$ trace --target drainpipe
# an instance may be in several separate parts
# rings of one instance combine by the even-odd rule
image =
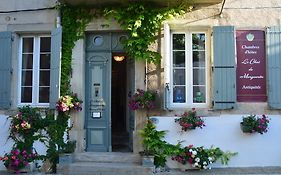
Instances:
[[[222,6],[220,11],[219,16],[222,14],[223,10],[226,0],[223,0]]]
[[[58,15],[56,19],[56,28],[62,27],[61,26],[61,9],[60,11],[58,7]],[[59,5],[60,5],[59,1],[58,4]]]

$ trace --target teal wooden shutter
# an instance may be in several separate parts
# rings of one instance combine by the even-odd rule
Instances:
[[[51,109],[55,109],[56,102],[58,101],[60,88],[60,70],[61,52],[62,34],[62,28],[60,27],[53,30],[51,36],[51,63],[50,82],[50,107]]]
[[[281,26],[275,26],[267,29],[267,71],[268,77],[267,75],[268,83],[268,104],[271,108],[280,109],[281,109]]]
[[[12,33],[10,32],[0,32],[0,83],[0,108],[9,108],[11,104],[11,98],[10,100],[11,90],[11,72],[12,70],[11,65],[12,45]]]
[[[215,26],[213,29],[213,42],[214,56],[213,79],[213,95],[214,109],[231,109],[236,107],[236,79],[235,46],[235,42],[234,33],[235,31],[233,26]]]

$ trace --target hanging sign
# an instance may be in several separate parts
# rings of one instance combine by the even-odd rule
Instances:
[[[264,102],[267,100],[266,91],[266,72],[265,43],[265,36],[264,31],[258,30],[236,30],[236,38],[237,60],[237,102]]]

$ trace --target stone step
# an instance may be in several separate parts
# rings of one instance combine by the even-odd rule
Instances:
[[[148,167],[144,167],[138,164],[134,163],[108,163],[88,162],[77,162],[70,164],[62,166],[58,165],[57,173],[61,174],[74,175],[153,175],[153,170],[155,169]]]
[[[122,152],[86,152],[84,153],[75,153],[74,156],[74,162],[94,162],[113,163],[135,163],[140,164],[141,162],[141,158],[139,154],[128,153]]]

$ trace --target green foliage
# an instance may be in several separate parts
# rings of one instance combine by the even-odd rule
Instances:
[[[105,16],[115,18],[120,25],[123,29],[129,32],[129,39],[124,42],[125,48],[128,54],[134,59],[147,60],[148,62],[159,63],[161,56],[158,52],[150,50],[149,46],[154,43],[157,38],[158,33],[161,29],[162,22],[170,18],[184,14],[184,10],[186,6],[179,6],[175,8],[168,7],[166,8],[156,8],[149,4],[144,3],[140,3],[134,2],[136,3],[129,3],[127,6],[115,7],[105,9]]]
[[[66,5],[62,5],[58,8],[61,10],[62,24],[62,50],[61,71],[61,87],[60,91],[62,96],[63,95],[70,94],[70,78],[71,74],[72,50],[74,48],[75,44],[76,41],[84,37],[84,32],[87,25],[96,14],[93,10],[82,7],[78,7],[76,6],[74,7]]]
[[[174,160],[184,165],[188,163],[192,165],[194,167],[201,169],[205,169],[209,168],[210,169],[211,164],[220,159],[222,164],[227,164],[231,157],[237,155],[237,153],[229,152],[230,151],[225,152],[220,149],[221,148],[216,147],[212,147],[208,149],[203,147],[204,146],[199,147],[195,147],[192,145],[188,145],[190,146],[185,147],[180,150],[178,154],[175,154],[172,158],[172,160]]]
[[[165,141],[163,141],[163,139],[166,133],[166,131],[157,131],[155,126],[151,120],[148,120],[144,128],[140,132],[140,134],[143,140],[142,141],[142,145],[143,143],[144,151],[140,153],[146,155],[154,155],[154,162],[156,166],[165,166],[166,158],[168,156],[173,155],[178,153],[180,149],[180,144],[174,145],[170,144]]]
[[[10,130],[9,138],[13,139],[15,143],[15,147],[21,150],[26,149],[31,150],[33,147],[33,143],[37,140],[38,140],[44,137],[43,136],[40,131],[44,126],[43,126],[41,115],[38,109],[36,108],[32,108],[29,106],[24,106],[26,107],[19,108],[19,112],[14,116],[10,116],[9,118],[11,119]]]
[[[127,6],[118,6],[102,9],[94,9],[78,6],[73,7],[65,4],[60,5],[59,8],[61,11],[63,36],[62,37],[62,50],[61,73],[61,95],[70,94],[70,78],[71,74],[72,50],[74,47],[76,41],[84,37],[84,32],[87,25],[94,17],[101,16],[111,17],[117,20],[121,27],[125,30],[129,32],[129,39],[124,41],[124,45],[128,55],[135,59],[146,60],[149,62],[160,63],[161,56],[158,52],[150,50],[149,46],[154,43],[157,38],[159,31],[160,31],[162,22],[167,19],[184,14],[187,4],[176,7],[156,8],[150,5],[152,4],[138,3],[128,3]]]

